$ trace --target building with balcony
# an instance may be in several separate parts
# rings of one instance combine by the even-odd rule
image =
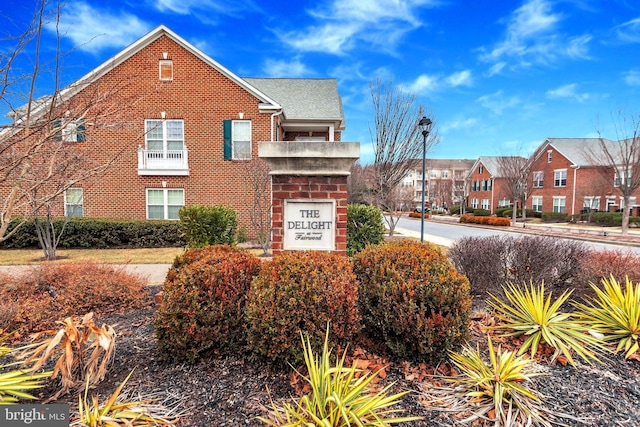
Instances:
[[[57,137],[92,162],[110,165],[99,176],[76,183],[60,197],[56,207],[56,213],[92,217],[140,219],[177,219],[179,208],[189,205],[226,205],[238,212],[240,225],[248,225],[253,188],[249,185],[252,164],[258,157],[258,144],[262,141],[340,141],[345,124],[341,98],[334,79],[243,78],[223,66],[162,24],[60,92],[58,104],[49,109],[51,98],[43,98],[40,109],[40,118],[45,119],[53,114]],[[20,111],[12,115],[15,121],[13,133],[19,137]]]
[[[465,193],[465,178],[474,162],[472,159],[426,159],[425,188],[425,205],[431,209],[447,209],[454,205],[458,205],[464,201]],[[415,160],[412,165],[412,169],[403,181],[403,185],[412,187],[414,196],[413,199],[416,207],[420,206],[422,198],[422,160]]]

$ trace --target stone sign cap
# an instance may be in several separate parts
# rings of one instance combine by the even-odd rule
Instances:
[[[349,175],[352,163],[360,158],[360,144],[356,142],[341,142],[289,141],[268,141],[259,143],[259,157],[264,159],[269,165],[271,169],[270,175],[322,175],[326,176],[337,175]]]

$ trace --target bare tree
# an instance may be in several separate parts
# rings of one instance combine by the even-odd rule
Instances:
[[[513,201],[512,224],[515,225],[517,217],[517,207],[519,200],[522,206],[523,218],[526,218],[525,208],[526,206],[526,200],[530,194],[533,183],[529,178],[529,168],[530,162],[526,158],[519,156],[499,156],[497,159],[498,172],[499,176],[504,183],[503,188],[508,198]]]
[[[384,83],[379,79],[370,85],[371,98],[374,112],[374,123],[370,130],[374,151],[373,175],[372,179],[371,198],[373,203],[382,210],[386,212],[385,219],[389,227],[389,235],[392,236],[396,225],[402,214],[398,209],[398,187],[413,168],[415,164],[415,160],[423,157],[437,142],[437,133],[433,131],[428,136],[423,154],[423,136],[418,127],[418,123],[423,116],[432,116],[421,104],[417,103],[415,94],[408,92],[401,87],[394,86],[393,82]]]
[[[258,243],[262,249],[264,255],[268,255],[271,244],[272,222],[271,183],[270,168],[265,161],[261,159],[253,159],[244,163],[244,176],[251,189],[250,197],[246,202],[252,228],[252,233],[256,238]]]
[[[143,135],[140,131],[131,139],[122,138],[122,144],[108,154],[100,153],[89,156],[84,143],[90,129],[118,129],[126,126],[127,107],[137,101],[126,90],[132,80],[103,84],[87,77],[61,90],[61,59],[67,53],[60,50],[61,33],[57,30],[62,9],[62,2],[40,0],[36,11],[29,25],[15,40],[14,49],[0,58],[0,91],[3,101],[14,122],[1,128],[0,135],[0,242],[9,238],[30,218],[46,217],[37,230],[46,258],[54,257],[61,230],[51,233],[53,217],[63,213],[60,208],[63,195],[68,189],[88,182],[91,178],[101,174],[128,148],[141,139]],[[41,49],[45,25],[54,28],[57,44],[55,49]],[[26,74],[17,64],[17,59],[26,54],[28,48],[32,67]],[[37,98],[37,87],[49,84],[52,88],[50,96]]]
[[[640,115],[626,115],[623,111],[619,110],[614,121],[618,141],[613,141],[603,138],[599,130],[599,143],[598,149],[590,149],[589,153],[593,159],[600,159],[599,164],[604,166],[609,173],[609,180],[613,171],[614,189],[623,199],[623,211],[621,232],[624,237],[628,234],[630,211],[630,200],[640,187]]]
[[[350,166],[350,174],[347,179],[348,191],[348,204],[363,204],[368,203],[368,197],[367,197],[371,184],[370,174],[369,172],[373,169],[369,166],[364,166],[357,161]]]

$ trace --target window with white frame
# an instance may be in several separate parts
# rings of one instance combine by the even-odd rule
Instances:
[[[544,172],[540,171],[535,171],[537,172],[533,172],[533,188],[541,188],[543,187],[544,179]]]
[[[67,217],[80,217],[84,216],[83,207],[83,188],[68,188],[64,193],[64,215]]]
[[[160,60],[159,63],[159,79],[162,81],[172,81],[173,79],[173,61],[171,60]]]
[[[636,205],[636,197],[630,197],[629,200],[629,206],[632,207]],[[623,209],[625,205],[624,202],[624,198],[622,197],[620,197],[620,208]]]
[[[584,209],[589,211],[594,210],[599,210],[600,208],[600,197],[590,196],[585,196],[584,199],[583,203],[583,207]]]
[[[145,121],[145,135],[146,149],[150,151],[166,154],[174,153],[179,151],[181,153],[184,148],[184,120],[154,120],[150,119]]]
[[[553,212],[560,213],[565,213],[566,211],[566,197],[562,196],[554,196],[553,199]]]
[[[447,171],[442,171],[442,178],[448,178],[449,176],[449,172]]]
[[[623,170],[619,172],[621,173],[616,172],[614,178],[614,186],[619,187],[620,185],[624,185],[630,181],[632,177],[631,175],[631,171],[629,170],[625,171]]]
[[[478,207],[478,199],[476,198],[472,198],[471,203],[471,207],[475,209],[479,208]]]
[[[567,171],[568,170],[565,169],[561,170],[555,170],[554,173],[554,187],[564,187],[566,186],[567,178]]]
[[[171,189],[163,188],[161,189],[147,189],[147,219],[166,219],[175,220],[179,219],[178,211],[184,206],[184,189]]]
[[[79,118],[75,119],[56,119],[53,124],[55,132],[55,138],[57,141],[70,142],[85,142],[86,138],[86,130],[84,120],[83,118]]]
[[[478,169],[478,173],[481,174],[484,172],[484,167],[483,165],[479,165]]]
[[[538,212],[542,212],[543,197],[541,196],[532,196],[532,210]]]
[[[509,200],[505,198],[504,198],[498,201],[498,207],[508,207],[511,205]]]
[[[251,159],[251,139],[252,132],[250,120],[223,120],[224,142],[224,160],[247,160]]]
[[[489,207],[490,203],[489,199],[482,199],[481,204],[481,208],[485,210],[489,210]]]
[[[547,161],[549,164],[552,160],[552,150],[548,150],[547,153]]]

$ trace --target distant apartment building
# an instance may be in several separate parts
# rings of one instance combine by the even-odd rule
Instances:
[[[469,159],[426,159],[425,187],[425,205],[431,209],[447,209],[454,205],[458,205],[464,202],[465,198],[465,178],[473,164],[475,160]],[[420,206],[422,199],[422,160],[415,160],[409,173],[405,178],[402,185],[411,188],[414,195],[413,199],[416,207]]]
[[[473,164],[466,178],[468,199],[467,200],[467,205],[475,209],[479,208],[490,211],[493,214],[496,208],[513,206],[514,202],[511,198],[504,165],[514,158],[513,156],[480,156]],[[525,158],[517,157],[524,164]]]

